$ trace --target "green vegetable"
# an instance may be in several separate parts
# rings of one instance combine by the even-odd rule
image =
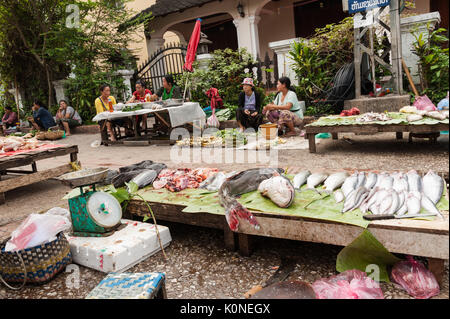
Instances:
[[[143,109],[143,108],[142,104],[137,104],[139,105],[131,106],[127,106],[121,110],[123,111],[121,112],[128,112],[135,111]]]

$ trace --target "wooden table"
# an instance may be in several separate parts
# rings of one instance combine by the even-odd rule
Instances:
[[[70,162],[77,162],[78,145],[73,145],[71,146],[64,146],[41,150],[37,150],[10,156],[0,157],[0,204],[4,204],[6,192],[17,188],[59,176],[73,170],[69,163],[38,172],[36,162],[41,160],[58,156],[70,155]],[[21,174],[19,176],[1,181],[2,176],[3,176],[8,174]],[[31,165],[31,171],[13,169],[19,167]]]
[[[390,124],[387,125],[373,124],[338,125],[332,126],[305,126],[305,138],[309,140],[309,149],[310,153],[316,153],[315,135],[319,133],[331,133],[333,139],[338,140],[338,133],[360,133],[373,134],[383,132],[395,132],[397,139],[403,139],[403,132],[407,132],[417,134],[431,133],[449,130],[449,124],[444,124],[429,125],[428,124],[418,125]]]
[[[307,218],[293,217],[252,212],[259,222],[261,229],[257,230],[244,221],[240,223],[238,233],[232,232],[229,228],[224,216],[205,213],[182,213],[185,206],[172,204],[150,203],[157,220],[174,222],[223,230],[225,245],[228,249],[233,250],[238,246],[240,253],[246,256],[251,255],[251,244],[252,236],[262,236],[293,240],[330,244],[340,246],[347,246],[364,231],[361,227],[329,221]],[[367,229],[391,252],[419,256],[428,258],[430,269],[440,281],[445,270],[444,265],[445,260],[449,259],[449,222],[447,214],[445,221],[396,220],[386,220],[372,222]],[[129,204],[124,218],[143,217],[148,213],[148,209],[142,200],[133,200]]]

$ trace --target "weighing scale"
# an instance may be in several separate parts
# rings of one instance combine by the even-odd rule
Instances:
[[[104,180],[109,170],[104,168],[99,168],[95,169],[87,169],[74,172],[63,175],[59,178],[63,183],[73,188],[80,187],[80,195],[68,199],[73,231],[73,236],[80,237],[104,237],[112,235],[121,225],[122,209],[120,204],[115,197],[107,193],[96,191],[95,184]],[[84,189],[89,186],[87,190]]]

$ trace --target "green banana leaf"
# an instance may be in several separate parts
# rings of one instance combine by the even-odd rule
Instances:
[[[336,270],[339,272],[343,272],[347,270],[356,269],[366,272],[373,279],[377,281],[390,282],[387,268],[402,260],[391,254],[366,228],[353,242],[339,252],[336,262]]]

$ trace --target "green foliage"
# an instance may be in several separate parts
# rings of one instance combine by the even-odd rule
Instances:
[[[91,119],[95,113],[94,101],[99,95],[99,85],[106,82],[111,85],[113,95],[120,99],[124,90],[122,78],[113,74],[120,69],[131,69],[135,63],[134,54],[126,49],[132,35],[137,36],[136,31],[143,31],[142,24],[150,19],[150,14],[142,15],[131,23],[123,24],[135,14],[125,6],[130,0],[103,1],[65,0],[44,0],[38,1],[18,0],[5,0],[0,3],[0,77],[3,84],[8,87],[16,81],[18,85],[25,93],[25,104],[28,109],[33,99],[40,98],[50,106],[58,104],[54,97],[52,81],[67,78],[70,73],[76,76],[66,81],[70,103],[80,114],[85,121]],[[79,8],[78,24],[74,26],[70,16],[69,5]]]
[[[427,95],[434,103],[438,103],[441,99],[445,98],[449,89],[449,51],[448,47],[445,47],[449,40],[445,35],[448,31],[442,27],[426,34],[422,33],[413,32],[416,41],[414,43],[414,52],[419,58],[419,73],[422,89],[421,95]]]
[[[210,102],[205,93],[211,87],[217,88],[224,102],[225,107],[229,108],[234,111],[237,109],[239,93],[242,91],[241,84],[244,78],[254,76],[251,72],[252,65],[256,63],[252,56],[244,49],[234,50],[228,48],[223,50],[217,50],[213,52],[213,57],[209,62],[207,71],[198,69],[198,63],[194,63],[194,72],[190,73],[186,72],[177,77],[177,84],[181,86],[183,90],[187,80],[191,91],[192,100],[199,102],[202,107],[208,107]],[[258,88],[260,93],[264,89]]]

